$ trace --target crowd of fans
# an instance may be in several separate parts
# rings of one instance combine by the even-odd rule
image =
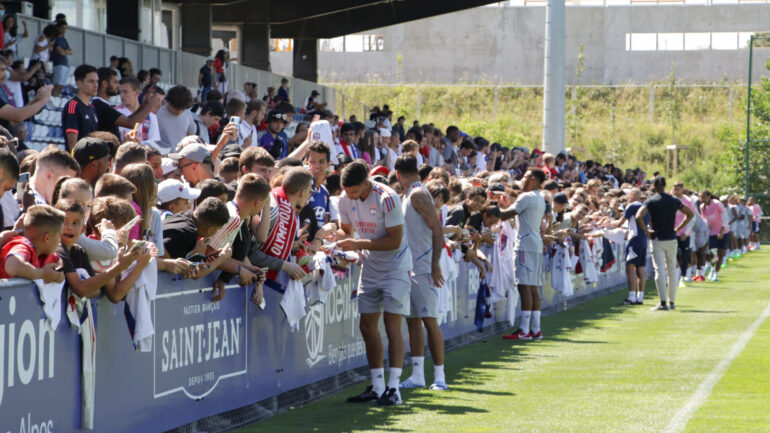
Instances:
[[[202,67],[197,95],[184,86],[160,89],[161,70],[134,73],[129,60],[112,57],[107,67],[80,65],[73,70],[76,88],[70,89],[65,17],[48,26],[35,44],[38,57],[25,68],[13,47],[14,39],[26,35],[5,18],[5,50],[0,58],[0,166],[1,199],[0,278],[22,278],[63,285],[73,299],[105,296],[112,302],[122,302],[149,268],[197,280],[214,273],[213,301],[224,298],[226,284],[254,285],[251,301],[265,308],[263,285],[275,288],[321,278],[310,257],[326,256],[337,270],[362,262],[365,270],[387,256],[375,254],[407,247],[391,229],[410,221],[410,205],[425,222],[425,231],[436,231],[442,252],[427,256],[428,285],[443,286],[453,264],[463,260],[478,270],[481,280],[477,322],[483,323],[490,302],[521,297],[521,330],[506,337],[521,340],[541,338],[539,288],[548,272],[554,289],[571,296],[574,275],[591,285],[624,253],[630,291],[625,304],[642,304],[648,241],[678,239],[673,257],[668,249],[654,260],[662,307],[674,308],[677,285],[693,280],[715,279],[728,259],[759,247],[757,235],[762,210],[751,200],[691,190],[678,181],[669,189],[657,173],[649,180],[644,170],[585,160],[565,152],[554,154],[524,147],[510,147],[481,136],[472,137],[455,126],[407,125],[403,116],[395,120],[389,106],[375,107],[367,119],[339,119],[313,91],[299,111],[288,100],[288,79],[259,99],[255,83],[246,83],[243,90],[225,92],[227,58],[223,52]],[[25,148],[26,121],[60,92],[73,95],[60,114],[66,142],[37,151]],[[384,404],[400,403],[398,368],[387,387],[375,385],[352,402],[386,398]],[[436,322],[424,320],[434,359],[443,359]],[[673,210],[667,231],[661,228],[660,198],[671,196]],[[401,387],[425,386],[420,368]],[[355,199],[365,204],[370,192],[380,200],[363,211],[356,211]],[[305,313],[285,308],[290,325]],[[387,213],[383,221],[364,221],[367,214]],[[442,361],[439,381],[436,389],[446,389]],[[366,325],[361,321],[365,338],[378,339]],[[410,323],[410,334],[421,332],[420,321]],[[53,71],[43,69],[50,56]],[[412,248],[415,269],[420,258]],[[373,379],[381,368],[373,364]]]

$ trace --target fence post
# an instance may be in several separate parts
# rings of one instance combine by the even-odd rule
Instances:
[[[498,114],[498,97],[499,99],[498,92],[498,86],[495,86],[494,89],[494,115],[497,120]]]
[[[419,86],[417,86],[417,115],[418,119],[422,117],[421,114],[421,87]]]
[[[650,97],[649,118],[649,123],[654,123],[655,98],[655,89],[656,85],[653,85],[650,89]]]
[[[731,86],[729,89],[729,121],[731,122],[733,121],[734,107],[734,87]]]

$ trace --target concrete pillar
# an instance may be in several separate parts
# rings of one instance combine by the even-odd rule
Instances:
[[[313,82],[317,82],[318,76],[317,68],[318,52],[318,39],[294,39],[293,54],[293,76],[305,80]]]
[[[210,3],[190,3],[186,2],[182,3],[181,12],[182,36],[182,50],[205,56],[210,56],[212,51],[211,44],[212,8]]]
[[[566,72],[565,68],[566,48],[565,25],[565,0],[547,0],[546,7],[545,40],[544,91],[544,105],[542,144],[545,151],[555,154],[565,150],[565,112],[566,108],[565,91]]]
[[[106,30],[107,34],[113,35],[134,40],[139,40],[140,24],[140,0],[107,0],[106,5],[106,18],[107,26]]]
[[[239,51],[240,63],[246,66],[254,67],[258,69],[269,71],[271,70],[270,63],[270,28],[269,24],[257,24],[247,23],[242,25]]]

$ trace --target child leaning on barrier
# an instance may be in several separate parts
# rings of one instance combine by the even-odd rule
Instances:
[[[59,267],[61,263],[59,258],[55,251],[60,241],[65,217],[64,213],[48,205],[34,205],[29,207],[23,218],[23,235],[13,234],[9,232],[4,232],[3,238],[7,240],[0,251],[0,278],[25,278],[31,280],[42,279],[44,283],[61,282],[65,279]]]

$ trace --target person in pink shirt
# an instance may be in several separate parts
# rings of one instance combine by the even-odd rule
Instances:
[[[727,213],[724,206],[707,190],[703,190],[700,195],[701,200],[700,211],[701,215],[708,225],[710,230],[709,248],[713,249],[717,249],[717,259],[716,263],[712,268],[711,272],[708,278],[711,281],[718,281],[718,272],[720,271],[729,241],[728,222]]]
[[[689,282],[687,275],[687,270],[690,264],[691,252],[693,248],[691,234],[695,222],[694,218],[688,225],[684,227],[677,233],[678,251],[677,258],[680,269],[679,287],[685,287],[685,281]],[[672,195],[680,200],[682,204],[691,210],[694,215],[697,211],[695,206],[684,193],[685,189],[682,181],[676,181],[673,186]],[[682,211],[677,211],[675,217],[675,227],[679,226],[686,216]]]
[[[755,201],[754,197],[748,197],[747,205],[751,211],[752,215],[752,219],[750,239],[750,248],[758,250],[760,249],[759,235],[761,218],[763,214],[761,207]]]

